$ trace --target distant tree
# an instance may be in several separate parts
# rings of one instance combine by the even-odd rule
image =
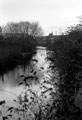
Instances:
[[[71,34],[75,32],[82,32],[82,24],[76,24],[78,25],[73,25],[67,28],[66,32],[67,34]]]
[[[7,24],[3,29],[3,33],[28,33],[28,27],[30,23],[28,22],[23,22],[15,23],[11,22]]]
[[[73,25],[67,28],[66,32],[64,33],[70,36],[68,37],[72,38],[70,39],[73,40],[73,42],[77,41],[75,42],[81,42],[82,40],[82,17],[79,17],[79,23],[75,25]]]
[[[80,32],[78,33],[82,32],[82,16],[78,17],[79,19],[79,23],[75,25],[73,25],[69,27],[67,27],[66,34],[71,34],[75,32],[77,33]]]
[[[28,35],[28,31],[30,24],[29,22],[22,22],[18,23],[18,33],[27,33]]]
[[[2,35],[2,27],[0,27],[0,35]]]
[[[42,36],[43,35],[43,31],[41,27],[40,27],[38,22],[34,22],[30,24],[29,30],[29,34],[35,37],[38,36]]]
[[[3,26],[3,33],[6,34],[4,33],[16,34],[17,33],[30,35],[34,37],[36,36],[40,36],[43,35],[43,32],[41,27],[40,27],[38,22],[28,23],[30,22],[21,22],[17,23],[12,22],[8,23],[4,28]]]

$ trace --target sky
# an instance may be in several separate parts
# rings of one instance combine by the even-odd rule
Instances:
[[[4,25],[9,22],[14,21],[12,22],[27,21],[31,22],[38,21],[40,26],[43,28],[45,36],[52,32],[55,34],[59,34],[62,30],[63,32],[65,28],[78,23],[78,17],[82,15],[82,0],[0,0],[0,25]]]

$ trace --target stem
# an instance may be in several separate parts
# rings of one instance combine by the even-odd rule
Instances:
[[[18,97],[16,94],[9,91],[4,90],[0,90],[1,91],[9,93],[17,97]]]

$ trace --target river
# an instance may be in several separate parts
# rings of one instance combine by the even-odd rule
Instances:
[[[28,85],[30,85],[30,89],[32,89],[32,91],[38,95],[40,99],[40,96],[42,96],[41,99],[42,99],[44,103],[49,102],[51,103],[52,99],[51,100],[50,92],[56,92],[57,88],[53,88],[53,82],[57,82],[58,74],[58,73],[57,69],[53,75],[53,71],[50,68],[51,61],[50,61],[46,59],[49,54],[53,54],[51,53],[53,52],[46,49],[48,48],[39,46],[36,49],[36,53],[32,58],[29,65],[23,66],[24,65],[19,65],[14,69],[13,70],[3,74],[4,75],[0,76],[0,101],[6,100],[7,106],[9,106],[13,105],[13,100],[16,100],[19,95],[20,94],[21,94],[24,88],[23,85],[20,85],[19,87],[19,83],[21,83],[21,79],[22,81],[25,77],[32,76],[36,76],[34,77],[38,79],[28,79]],[[53,80],[55,77],[55,81]],[[44,94],[43,96],[41,95]]]

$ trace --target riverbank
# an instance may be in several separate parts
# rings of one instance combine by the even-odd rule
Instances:
[[[58,84],[59,88],[59,97],[57,102],[56,103],[54,99],[54,103],[55,103],[53,107],[54,109],[57,103],[57,109],[56,114],[52,114],[53,118],[56,117],[57,120],[81,120],[82,118],[82,94],[81,96],[82,90],[82,42],[80,39],[80,43],[78,40],[70,39],[69,40],[69,36],[61,36],[61,39],[58,40],[54,42],[55,43],[51,45],[53,46],[49,46],[49,49],[51,49],[55,52],[54,53],[49,59],[54,63],[54,67],[53,65],[52,68],[53,69],[56,67],[60,68],[59,69],[59,75],[60,79]]]
[[[27,60],[29,63],[30,59],[34,53],[35,49],[34,38],[33,38],[30,36],[24,38],[20,38],[14,37],[15,38],[10,37],[4,38],[1,39],[0,48],[0,74],[1,74],[8,71],[8,70],[12,69],[18,65],[19,64],[24,64]],[[27,53],[25,56],[24,53]]]

